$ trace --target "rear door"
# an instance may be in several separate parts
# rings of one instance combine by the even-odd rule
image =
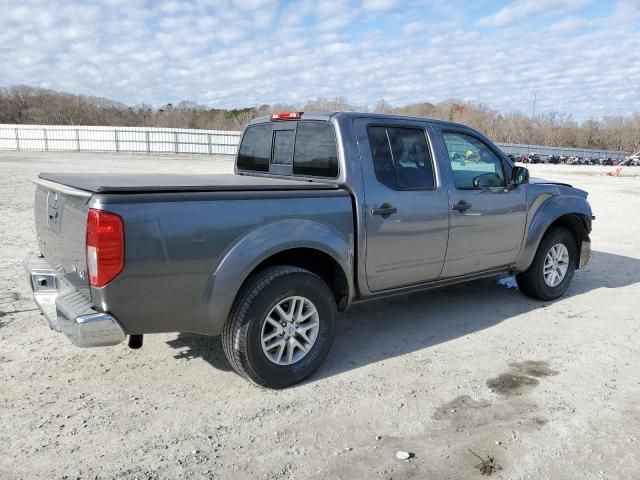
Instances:
[[[510,187],[511,166],[492,144],[470,130],[434,124],[441,158],[446,166],[450,185],[449,198],[450,226],[448,247],[442,277],[453,277],[514,264],[523,239],[526,219],[526,199],[524,186]]]
[[[404,120],[386,120],[382,122],[375,119],[360,118],[353,121],[359,147],[364,184],[366,235],[365,269],[369,290],[374,292],[426,282],[438,278],[442,269],[447,246],[448,226],[448,200],[446,187],[442,183],[434,162],[427,123]]]

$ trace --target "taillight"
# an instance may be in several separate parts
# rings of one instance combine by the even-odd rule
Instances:
[[[118,215],[100,210],[94,209],[89,209],[87,221],[86,237],[87,263],[90,285],[96,287],[103,287],[116,277],[124,269],[124,234],[123,221]]]
[[[284,113],[275,113],[270,116],[270,120],[272,121],[289,120],[300,120],[303,113],[304,112],[286,112]]]

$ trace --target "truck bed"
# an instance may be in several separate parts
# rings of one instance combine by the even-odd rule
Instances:
[[[41,173],[38,178],[93,193],[153,193],[178,192],[253,191],[296,190],[330,190],[339,188],[335,183],[320,181],[295,180],[286,178],[275,178],[226,174],[113,174]]]
[[[242,251],[243,258],[262,258],[273,249],[268,242],[276,238],[281,245],[284,236],[291,241],[297,235],[308,236],[312,244],[323,241],[331,245],[326,232],[351,246],[354,235],[353,215],[350,194],[333,183],[238,175],[84,174],[44,173],[39,175],[35,197],[35,216],[39,247],[45,261],[57,272],[60,294],[56,307],[62,311],[63,292],[72,291],[100,312],[114,315],[128,334],[179,331],[211,334],[220,333],[223,316],[215,312],[223,302],[219,297],[212,303],[213,288],[230,283],[215,276],[218,265],[234,251]],[[90,289],[86,269],[86,235],[87,215],[89,208],[99,208],[118,215],[124,220],[125,269],[105,287]]]

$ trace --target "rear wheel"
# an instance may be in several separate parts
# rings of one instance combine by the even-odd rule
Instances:
[[[528,270],[515,276],[518,286],[522,292],[531,297],[542,300],[550,300],[560,297],[567,289],[572,279],[576,269],[578,257],[578,249],[576,240],[570,231],[561,227],[555,227],[546,233],[539,246],[533,261]]]
[[[334,337],[336,308],[333,294],[321,278],[309,271],[294,266],[276,266],[264,270],[251,277],[240,292],[222,335],[224,351],[233,368],[240,374],[258,385],[269,388],[282,388],[298,383],[313,373],[320,365],[328,353]]]

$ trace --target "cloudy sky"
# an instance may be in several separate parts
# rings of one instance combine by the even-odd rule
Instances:
[[[299,1],[257,0],[88,0],[0,0],[0,85],[26,84],[109,98],[129,104],[147,103],[155,105],[187,99],[211,106],[236,107],[278,102],[299,104],[318,97],[346,96],[353,104],[372,106],[380,98],[396,105],[426,101],[437,102],[451,97],[483,102],[496,109],[530,112],[535,91],[538,111],[571,111],[577,119],[640,112],[640,0],[303,0]]]

